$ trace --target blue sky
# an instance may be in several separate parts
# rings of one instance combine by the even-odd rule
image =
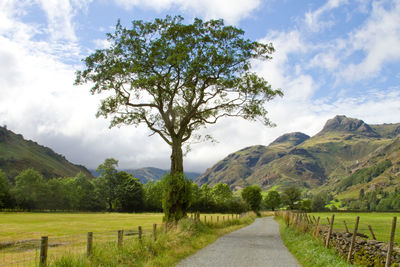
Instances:
[[[266,104],[271,120],[278,125],[274,128],[266,128],[259,124],[242,120],[225,119],[201,132],[215,136],[218,143],[192,144],[192,150],[185,159],[186,170],[201,172],[230,153],[250,145],[267,145],[282,134],[297,131],[312,135],[316,134],[328,119],[338,114],[361,119],[370,124],[400,122],[400,0],[337,0],[315,1],[287,0],[101,0],[2,0],[0,4],[0,124],[28,138],[50,147],[73,162],[94,168],[108,157],[115,157],[123,168],[136,168],[148,166],[168,168],[170,149],[158,136],[149,137],[150,132],[144,127],[135,128],[131,126],[109,129],[107,119],[96,119],[95,115],[101,96],[89,94],[89,85],[73,86],[75,71],[82,68],[81,59],[94,51],[107,46],[105,34],[112,31],[118,19],[127,27],[131,20],[150,20],[168,15],[182,15],[188,24],[196,17],[205,19],[223,18],[226,24],[234,25],[243,29],[247,38],[274,44],[276,51],[271,62],[254,62],[253,69],[269,81],[276,88],[282,88],[285,95]]]

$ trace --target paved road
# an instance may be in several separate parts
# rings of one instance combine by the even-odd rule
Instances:
[[[176,267],[195,267],[199,266],[218,267],[224,266],[229,267],[249,266],[253,267],[260,266],[271,266],[275,267],[284,266],[300,266],[284,245],[279,234],[279,227],[272,217],[257,218],[254,223],[248,226],[226,235],[218,239],[212,244],[199,251],[193,255],[181,261]]]

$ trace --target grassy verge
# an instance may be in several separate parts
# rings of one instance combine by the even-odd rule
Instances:
[[[371,235],[368,226],[369,224],[372,228],[377,240],[387,242],[390,240],[390,232],[392,220],[393,216],[400,216],[400,213],[372,212],[360,212],[356,213],[344,212],[338,212],[334,213],[330,212],[322,212],[318,213],[308,213],[316,218],[319,216],[321,217],[320,224],[328,226],[328,221],[326,218],[331,218],[332,213],[335,215],[334,224],[333,226],[334,230],[343,232],[345,229],[343,220],[345,221],[351,233],[353,230],[356,216],[360,217],[358,232],[365,234],[371,237]],[[400,236],[395,234],[395,242],[400,242]]]
[[[93,254],[88,261],[83,255],[65,255],[52,263],[50,266],[146,266],[173,266],[182,259],[213,242],[219,237],[253,222],[255,218],[254,216],[248,216],[241,219],[227,222],[223,225],[200,223],[196,224],[187,219],[181,221],[175,229],[165,233],[158,233],[157,240],[153,241],[151,236],[145,236],[142,243],[139,243],[137,239],[132,240],[125,242],[123,247],[119,247],[113,242],[98,244],[94,246]]]
[[[280,226],[280,231],[282,239],[285,245],[289,250],[295,257],[301,265],[307,267],[307,266],[314,267],[319,266],[323,267],[330,266],[355,266],[353,265],[347,264],[345,260],[339,256],[339,254],[333,249],[327,249],[320,241],[315,239],[311,234],[307,233],[303,233],[291,227],[287,227],[282,219],[278,218],[276,219]]]

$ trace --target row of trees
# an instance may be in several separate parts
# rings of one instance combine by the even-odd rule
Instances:
[[[360,189],[359,193],[359,197],[357,200],[349,199],[342,200],[342,206],[347,206],[350,210],[371,211],[400,211],[400,188],[395,189],[393,192],[385,192],[382,188],[378,187],[375,191],[365,192],[364,189]]]
[[[24,170],[10,182],[5,173],[0,170],[0,208],[32,210],[65,210],[88,211],[121,211],[125,212],[150,211],[167,211],[172,209],[167,205],[173,205],[177,200],[168,199],[172,196],[180,199],[181,214],[177,217],[184,215],[186,211],[216,212],[229,213],[240,213],[248,210],[250,198],[234,195],[228,185],[220,183],[212,187],[205,185],[201,187],[182,176],[180,179],[172,179],[168,174],[163,180],[142,184],[130,174],[116,169],[118,161],[114,159],[107,159],[96,169],[100,174],[98,178],[91,179],[82,173],[70,178],[54,178],[46,180],[39,172],[33,169]],[[180,196],[174,192],[168,192],[180,186],[179,192],[184,193]],[[179,180],[178,184],[170,185]]]

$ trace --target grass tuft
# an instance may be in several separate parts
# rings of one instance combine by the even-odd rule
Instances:
[[[339,267],[346,266],[355,266],[350,264],[349,264],[333,249],[328,249],[319,241],[314,238],[311,234],[302,232],[291,227],[287,227],[283,219],[277,218],[276,220],[280,226],[280,231],[282,239],[285,245],[289,250],[295,257],[302,266],[318,267],[335,266]]]

